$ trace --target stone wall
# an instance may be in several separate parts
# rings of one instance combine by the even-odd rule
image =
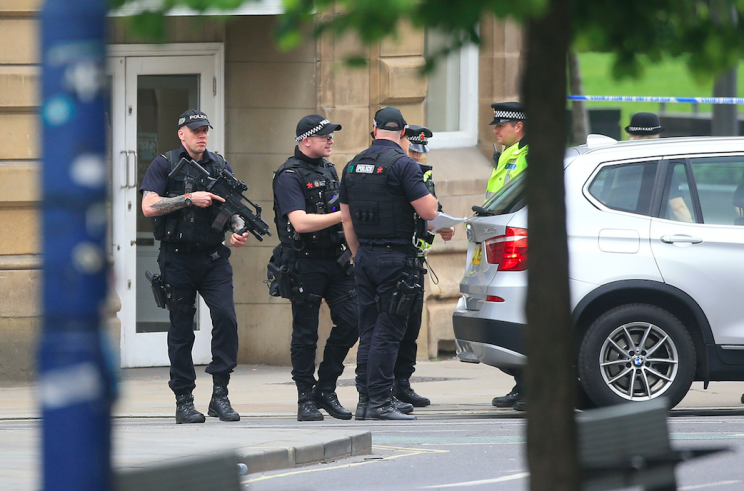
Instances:
[[[0,379],[22,381],[32,379],[35,362],[35,349],[40,320],[37,298],[40,287],[40,231],[38,225],[38,202],[40,198],[38,175],[40,152],[37,120],[39,80],[38,51],[38,23],[35,18],[42,0],[6,0],[0,3],[0,112],[3,122],[0,137],[5,143],[0,149],[0,182],[5,183],[0,189],[0,340]]]

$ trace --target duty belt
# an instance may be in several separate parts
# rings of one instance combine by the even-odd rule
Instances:
[[[337,247],[332,249],[304,249],[296,252],[298,258],[335,258],[342,254],[342,249]]]
[[[385,250],[389,252],[396,252],[400,253],[405,254],[410,257],[417,257],[418,253],[417,249],[413,245],[401,244],[388,244],[384,245],[380,244],[360,244],[360,248],[361,247],[368,250]]]
[[[168,252],[175,252],[184,253],[199,252],[215,250],[222,244],[208,246],[197,244],[174,243],[166,242],[161,242],[161,248]]]

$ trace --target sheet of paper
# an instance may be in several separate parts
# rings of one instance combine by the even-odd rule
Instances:
[[[467,218],[456,218],[442,212],[438,212],[437,216],[432,220],[427,222],[429,227],[434,227],[434,231],[436,231],[454,226],[467,220]]]

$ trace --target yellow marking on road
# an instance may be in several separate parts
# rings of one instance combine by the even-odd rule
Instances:
[[[253,479],[244,479],[240,484],[247,484],[255,482],[267,480],[280,477],[285,477],[302,474],[350,468],[384,461],[424,454],[430,454],[449,453],[449,450],[425,449],[419,449],[400,447],[377,445],[373,445],[373,449],[381,449],[393,451],[401,451],[406,453],[379,458],[363,462],[359,462],[334,466],[330,466],[313,469],[307,469],[287,472],[269,476],[264,476]]]

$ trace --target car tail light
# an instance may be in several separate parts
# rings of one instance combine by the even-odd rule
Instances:
[[[507,227],[505,235],[497,236],[483,242],[486,254],[487,263],[499,266],[498,271],[523,271],[527,269],[527,229],[512,227]]]
[[[506,301],[502,298],[494,295],[489,295],[486,297],[486,301],[491,302],[496,302],[498,303]]]

